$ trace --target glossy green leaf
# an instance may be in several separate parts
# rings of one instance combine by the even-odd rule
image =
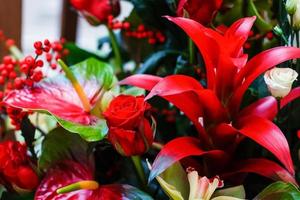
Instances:
[[[145,90],[137,87],[131,87],[127,89],[122,92],[122,94],[128,95],[137,96],[145,95]]]
[[[177,162],[174,164],[157,177],[158,182],[159,182],[163,189],[172,199],[177,200],[181,200],[188,199],[189,193],[189,184],[185,170],[183,168],[179,162]]]
[[[259,194],[253,199],[256,200],[296,200],[300,199],[300,192],[298,188],[294,185],[290,183],[278,182],[277,182],[270,185],[266,188]]]
[[[56,128],[47,134],[43,141],[41,151],[42,153],[39,159],[38,163],[39,169],[43,170],[47,169],[58,162],[65,160],[72,160],[74,159],[80,162],[85,163],[89,163],[89,158],[87,153],[88,151],[88,143],[81,138],[77,135],[69,132],[62,128]]]
[[[223,189],[216,190],[213,195],[213,197],[224,196],[239,198],[244,199],[246,198],[246,195],[245,190],[243,185],[241,185],[237,186]]]
[[[59,118],[56,118],[56,119],[61,126],[65,129],[73,133],[77,133],[84,139],[89,142],[98,141],[102,139],[106,136],[108,132],[108,128],[105,120],[103,119],[99,119],[92,125],[82,125],[77,123],[73,123],[69,121],[63,120]]]

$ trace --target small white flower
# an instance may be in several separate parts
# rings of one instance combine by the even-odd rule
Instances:
[[[300,30],[300,3],[297,3],[296,11],[295,12],[292,17],[293,17],[293,23],[292,25],[295,30]]]
[[[291,90],[292,85],[295,80],[297,79],[298,73],[294,70],[290,68],[273,68],[265,73],[264,78],[265,81],[270,92],[274,97],[281,98],[287,95]]]
[[[288,14],[292,15],[296,12],[297,6],[297,1],[299,0],[287,0],[286,3],[285,8],[286,6],[286,12],[287,10]]]

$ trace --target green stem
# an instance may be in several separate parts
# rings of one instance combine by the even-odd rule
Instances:
[[[23,59],[24,57],[23,53],[22,53],[18,47],[14,45],[10,46],[9,49],[10,53],[14,56],[13,57],[19,61]]]
[[[121,70],[119,71],[123,73],[124,73],[122,65],[122,60],[120,51],[117,41],[115,34],[112,29],[110,29],[107,25],[107,28],[109,35],[111,43],[112,49],[114,53],[115,57],[115,62],[117,69]]]
[[[83,107],[86,112],[90,112],[91,110],[91,106],[89,100],[86,95],[82,87],[76,78],[73,73],[65,63],[60,59],[59,58],[58,62],[62,69],[65,73],[67,78],[69,79],[75,90],[77,94],[81,101]]]
[[[190,64],[194,64],[195,56],[195,50],[193,41],[189,38],[188,40],[189,52],[189,62]]]
[[[137,173],[144,188],[146,189],[147,183],[145,174],[144,170],[142,166],[142,162],[140,156],[131,156],[132,161],[135,167]]]

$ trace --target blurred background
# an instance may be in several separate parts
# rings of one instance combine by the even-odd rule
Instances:
[[[23,51],[25,54],[33,52],[33,45],[34,41],[47,39],[52,40],[56,40],[63,37],[71,41],[75,41],[79,46],[87,49],[94,50],[97,48],[97,40],[101,37],[107,34],[106,28],[102,26],[93,27],[86,22],[83,17],[79,16],[73,8],[69,4],[68,0],[51,0],[47,1],[41,0],[0,0],[0,30],[3,30],[6,35],[16,40],[17,44],[21,46]],[[128,15],[132,9],[132,5],[125,1],[121,1],[121,13],[118,19],[122,19]],[[3,54],[3,47],[0,51],[0,55]]]

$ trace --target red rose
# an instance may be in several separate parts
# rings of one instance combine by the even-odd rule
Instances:
[[[188,17],[204,25],[206,25],[210,23],[215,16],[216,12],[220,9],[223,0],[180,0],[178,4],[177,11],[177,15],[181,17],[185,16],[184,15],[184,11],[188,12]]]
[[[109,15],[117,16],[120,12],[120,1],[118,0],[70,0],[71,4],[85,16],[89,22],[93,25],[97,25],[102,23],[106,23]]]
[[[128,95],[121,95],[113,99],[108,108],[103,114],[106,120],[109,127],[109,132],[108,137],[109,141],[113,144],[117,151],[123,155],[129,156],[142,154],[146,152],[153,141],[153,132],[150,124],[148,120],[145,116],[145,112],[146,112],[150,109],[150,105],[145,101],[143,96],[136,97]]]
[[[11,185],[15,185],[23,189],[31,190],[37,187],[39,181],[38,177],[36,173],[32,168],[30,163],[30,159],[27,154],[27,149],[25,145],[15,141],[7,141],[0,143],[0,176],[6,180],[4,182]]]

